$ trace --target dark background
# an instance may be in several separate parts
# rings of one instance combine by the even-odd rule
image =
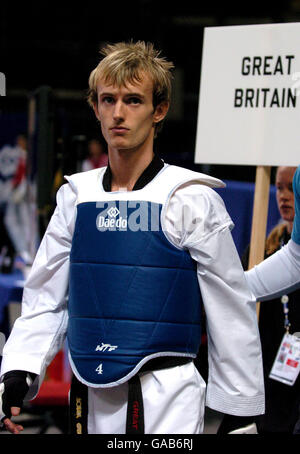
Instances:
[[[169,59],[173,61],[177,69],[175,77],[182,84],[174,90],[174,103],[180,108],[171,113],[156,144],[157,151],[168,163],[180,165],[211,174],[220,178],[255,181],[255,167],[241,166],[203,166],[193,164],[196,133],[203,35],[204,27],[215,26],[269,23],[296,22],[300,21],[300,0],[235,2],[193,1],[173,2],[161,0],[132,0],[125,2],[104,1],[60,2],[11,2],[5,1],[0,5],[0,71],[6,75],[7,97],[0,97],[0,145],[13,142],[16,133],[26,131],[28,102],[29,95],[40,86],[47,86],[54,90],[56,129],[55,140],[63,138],[64,152],[72,156],[74,143],[81,137],[89,138],[101,134],[93,113],[87,104],[85,98],[89,74],[99,61],[99,49],[103,43],[132,39],[150,41]]]

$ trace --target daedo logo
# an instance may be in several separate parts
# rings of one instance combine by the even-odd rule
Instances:
[[[102,213],[99,214],[96,222],[98,230],[102,231],[106,230],[127,229],[127,220],[120,216],[117,220],[117,218],[120,214],[120,210],[116,207],[115,206],[111,206],[107,211],[107,215],[108,217],[103,216]]]

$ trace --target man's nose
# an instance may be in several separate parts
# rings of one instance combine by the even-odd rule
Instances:
[[[115,103],[114,110],[113,114],[114,120],[119,121],[122,119],[124,119],[124,107],[122,101],[118,101]]]

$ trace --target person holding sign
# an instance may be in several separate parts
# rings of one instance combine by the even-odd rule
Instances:
[[[11,334],[4,348],[1,371],[2,405],[0,418],[9,430],[16,432],[20,430],[11,420],[10,407],[21,407],[22,395],[16,403],[10,390],[17,384],[24,397],[32,396],[42,381],[46,367],[60,348],[67,333],[71,367],[74,374],[70,400],[72,433],[141,433],[202,433],[205,405],[218,411],[241,415],[256,415],[264,412],[264,391],[261,348],[258,331],[255,300],[246,284],[244,273],[230,231],[233,225],[221,198],[212,188],[224,185],[220,180],[176,166],[165,164],[153,151],[154,141],[169,108],[172,64],[160,56],[151,44],[129,42],[105,46],[103,58],[89,77],[89,102],[94,111],[108,145],[109,166],[69,176],[57,195],[57,206],[41,244],[24,290],[22,315],[15,323]],[[198,351],[201,338],[202,300],[204,305],[208,324],[208,349],[211,367],[207,386],[193,363]]]
[[[245,273],[248,284],[258,301],[264,301],[287,294],[299,288],[300,288],[300,165],[294,174],[293,183],[293,187],[295,202],[295,216],[293,225],[292,236],[288,244],[281,249],[272,256],[268,258]],[[295,358],[294,369],[294,376],[299,370],[300,357],[298,362]],[[300,434],[300,416],[293,432]],[[296,349],[299,338],[294,335],[291,339]],[[295,327],[299,333],[300,327]],[[300,402],[299,404],[299,415],[300,413]],[[300,396],[297,397],[299,402]]]
[[[247,281],[251,289],[258,301],[264,301],[290,292],[300,287],[300,165],[296,171],[293,178],[293,187],[295,203],[295,215],[291,239],[288,244],[275,254],[254,267],[245,273]]]
[[[248,419],[229,416],[225,416],[219,429],[219,433],[228,433],[234,430],[241,432],[253,428],[253,423],[256,423],[258,433],[292,433],[298,417],[298,402],[300,395],[300,379],[290,374],[295,370],[293,352],[287,351],[287,355],[283,357],[285,348],[280,347],[281,359],[285,358],[287,364],[286,368],[289,376],[283,378],[282,373],[284,369],[282,363],[275,360],[283,339],[286,346],[291,344],[288,339],[290,330],[300,331],[300,306],[298,302],[300,298],[300,289],[285,295],[271,300],[260,305],[259,326],[262,345],[265,382],[266,406],[265,414],[257,417]],[[294,207],[294,195],[292,185],[293,177],[297,167],[278,167],[275,180],[277,205],[281,216],[282,221],[272,229],[266,240],[265,249],[265,257],[270,256],[287,244],[291,237],[295,212]],[[241,259],[244,269],[248,269],[249,255],[249,246]],[[278,375],[274,370],[279,366]]]

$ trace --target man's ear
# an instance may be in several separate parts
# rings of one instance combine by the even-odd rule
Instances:
[[[163,101],[165,102],[162,102],[156,106],[153,116],[153,119],[154,123],[158,123],[162,121],[165,117],[166,116],[169,109],[169,102],[167,101]]]

